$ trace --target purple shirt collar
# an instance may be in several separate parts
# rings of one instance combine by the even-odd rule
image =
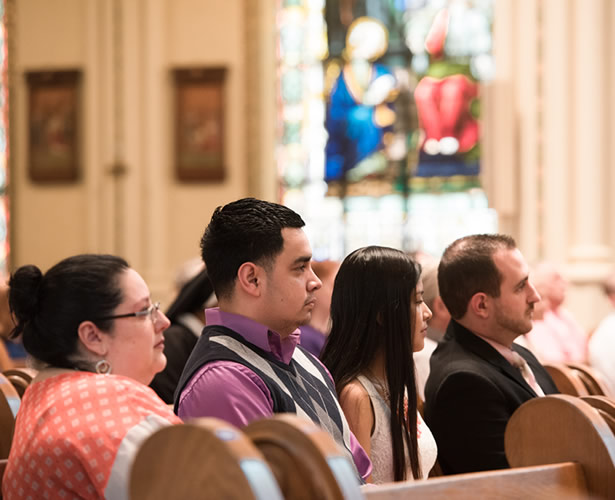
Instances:
[[[218,308],[205,309],[206,325],[218,325],[226,327],[234,331],[241,336],[248,342],[267,352],[273,354],[275,358],[287,364],[289,364],[300,338],[300,331],[298,328],[286,338],[283,339],[278,333],[268,329],[268,327],[249,318],[241,315],[223,311]]]

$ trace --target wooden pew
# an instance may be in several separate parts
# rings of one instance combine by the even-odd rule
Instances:
[[[280,415],[273,418],[255,422],[244,428],[245,433],[213,419],[200,419],[185,425],[165,428],[148,439],[139,451],[131,476],[131,495],[132,500],[174,498],[267,498],[308,499],[315,498],[334,499],[398,500],[410,498],[431,499],[450,498],[454,500],[471,498],[532,499],[615,498],[615,435],[601,415],[615,411],[615,404],[606,398],[594,397],[587,401],[568,395],[554,395],[529,400],[514,413],[507,426],[505,440],[506,454],[512,469],[473,473],[358,488],[354,471],[331,437],[312,423],[289,415]],[[257,487],[249,482],[254,475],[240,464],[246,459],[260,461],[268,489],[274,491],[273,483],[278,482],[280,489],[260,497],[253,493]],[[269,464],[270,469],[263,463],[263,455]],[[248,453],[236,451],[242,446]],[[252,442],[261,450],[262,454],[252,446]],[[605,408],[600,414],[596,407]]]
[[[193,420],[183,425],[176,425],[163,428],[146,439],[139,449],[130,474],[130,499],[135,500],[167,500],[172,498],[197,500],[202,499],[241,499],[251,500],[264,499],[279,500],[283,498],[275,479],[263,456],[247,437],[238,429],[220,420],[209,418]]]
[[[36,375],[37,375],[38,371],[32,368],[22,367],[24,368],[15,368],[9,369],[4,371],[3,374],[11,383],[15,388],[21,398],[29,384],[30,384]]]
[[[608,398],[605,396],[586,396],[582,398],[582,399],[593,407],[597,408],[602,410],[609,415],[615,418],[615,400]]]
[[[595,370],[589,366],[577,363],[571,363],[566,366],[576,372],[590,395],[613,397],[609,388],[600,374]]]
[[[0,374],[0,459],[8,458],[8,456],[13,437],[15,425],[15,420],[21,401],[19,395],[14,387],[4,375]]]
[[[255,421],[243,428],[243,432],[250,438],[263,454],[273,471],[285,499],[294,500],[309,500],[313,499],[334,500],[361,498],[358,479],[354,467],[329,434],[313,422],[292,414],[280,414],[271,418]]]
[[[589,395],[589,392],[582,380],[579,372],[573,370],[564,364],[545,364],[544,367],[552,378],[557,388],[562,394],[566,394],[574,396],[585,396]]]
[[[395,483],[363,489],[366,500],[398,500],[410,498],[432,499],[441,498],[453,499],[482,498],[514,499],[523,498],[565,498],[615,498],[615,438],[605,422],[589,404],[578,398],[567,395],[555,395],[529,400],[514,413],[507,426],[505,440],[506,453],[511,469],[457,475],[418,481]]]
[[[480,499],[517,500],[521,498],[533,499],[559,498],[571,498],[567,493],[585,489],[585,484],[581,469],[574,463],[547,465],[535,467],[510,469],[446,476],[418,481],[391,483],[379,486],[362,488],[366,500],[403,500],[416,498],[421,500],[460,499]]]
[[[556,395],[530,400],[520,407],[508,423],[505,441],[507,458],[512,467],[537,465],[546,463],[575,462],[583,469],[589,495],[595,498],[615,498],[615,437],[607,424],[589,404],[581,399],[565,395]]]
[[[0,499],[4,498],[3,497],[1,489],[2,481],[8,462],[8,459],[0,459]]]
[[[596,409],[601,416],[609,426],[615,435],[615,402],[612,400],[604,396],[586,396],[582,398],[582,399]]]

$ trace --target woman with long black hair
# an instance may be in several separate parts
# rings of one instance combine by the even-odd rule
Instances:
[[[435,440],[417,410],[417,396],[414,365],[412,353],[422,349],[431,312],[423,301],[423,286],[420,277],[421,267],[404,252],[391,248],[371,246],[356,250],[343,261],[335,281],[331,305],[331,332],[321,358],[334,378],[341,405],[353,432],[372,460],[373,466],[371,482],[380,483],[426,477],[435,463],[437,452]]]

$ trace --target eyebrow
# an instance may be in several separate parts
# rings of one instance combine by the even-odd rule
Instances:
[[[293,261],[293,265],[306,263],[311,261],[312,257],[310,256],[303,256],[299,257]]]
[[[144,298],[138,300],[135,304],[137,306],[141,307],[141,309],[145,309],[148,308],[152,301],[150,296],[146,296],[148,297],[142,297]]]

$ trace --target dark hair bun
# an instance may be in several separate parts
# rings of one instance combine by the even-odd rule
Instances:
[[[23,330],[23,323],[30,321],[37,312],[39,300],[39,291],[43,276],[42,272],[38,267],[31,265],[19,267],[9,280],[9,300],[10,308],[17,321],[17,326],[15,334],[17,334]]]

